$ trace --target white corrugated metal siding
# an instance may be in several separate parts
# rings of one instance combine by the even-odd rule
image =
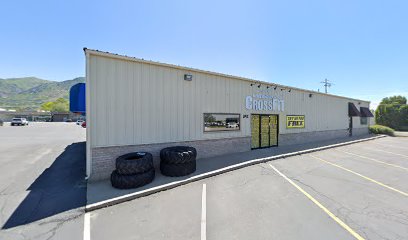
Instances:
[[[245,97],[256,93],[261,89],[266,89],[264,84],[260,89],[256,86],[249,86],[251,82],[235,78],[186,69],[169,67],[136,60],[118,58],[89,53],[88,57],[87,82],[89,88],[88,113],[89,128],[88,140],[92,147],[145,144],[236,137],[250,136],[250,118],[243,119],[242,115],[254,113],[273,114],[277,112],[257,111],[249,111],[245,109]],[[290,92],[272,88],[268,90],[271,95],[279,96],[285,100],[285,112],[280,114],[280,134],[291,133],[343,129],[348,129],[348,99],[315,93],[310,97],[307,91],[294,90]],[[241,113],[241,131],[203,132],[203,113]],[[305,129],[286,129],[286,115],[305,115]],[[184,81],[184,74],[193,74],[193,81]],[[362,106],[368,107],[368,102],[362,102],[359,106],[357,101],[353,101],[357,107]],[[358,118],[354,122],[354,127],[360,127],[360,122]]]

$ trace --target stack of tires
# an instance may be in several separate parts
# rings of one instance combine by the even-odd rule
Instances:
[[[153,158],[151,153],[143,152],[136,152],[127,154],[121,156],[116,159],[116,170],[113,171],[111,175],[111,183],[113,187],[121,189],[127,189],[140,187],[152,182],[155,176],[155,171],[153,163]]]
[[[160,153],[160,169],[162,174],[166,176],[175,177],[185,176],[190,174],[196,171],[196,160],[197,152],[195,148],[188,146],[176,146],[174,147],[170,147],[162,149]]]

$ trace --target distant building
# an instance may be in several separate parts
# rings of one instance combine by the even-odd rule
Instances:
[[[0,119],[2,119],[4,121],[11,121],[11,119],[18,117],[26,118],[29,121],[50,121],[51,119],[51,114],[50,112],[46,112],[26,111],[20,111],[18,112],[14,110],[15,111],[0,111]]]

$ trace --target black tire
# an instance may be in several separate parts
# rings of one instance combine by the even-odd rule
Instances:
[[[131,175],[122,175],[117,172],[117,170],[114,170],[111,175],[111,183],[114,188],[123,189],[128,189],[140,187],[152,182],[155,176],[155,171],[152,167],[149,171],[142,173]]]
[[[116,169],[120,175],[130,175],[142,173],[149,171],[153,166],[153,158],[151,153],[143,152],[134,152],[132,153],[126,154],[121,156],[116,159]]]
[[[160,166],[160,170],[163,175],[172,177],[176,177],[185,176],[190,174],[196,171],[196,161],[191,161],[193,162],[189,162],[181,164],[170,164],[165,162],[161,162]]]
[[[173,164],[181,164],[191,162],[196,160],[197,152],[195,148],[194,147],[186,146],[174,146],[176,147],[171,147],[165,148],[160,151],[160,157],[161,161],[166,163]]]

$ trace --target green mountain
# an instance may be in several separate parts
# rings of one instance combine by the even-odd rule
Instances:
[[[86,82],[84,77],[79,77],[71,80],[61,81],[61,82],[46,80],[33,77],[28,77],[26,78],[18,78],[0,79],[0,108],[21,109],[27,109],[34,110],[39,109],[42,103],[55,100],[58,98],[62,98],[69,99],[69,90],[74,84]]]
[[[0,98],[5,98],[12,95],[17,94],[24,91],[42,84],[49,83],[50,81],[45,80],[33,77],[27,77],[23,78],[17,78],[1,79],[0,77]]]

